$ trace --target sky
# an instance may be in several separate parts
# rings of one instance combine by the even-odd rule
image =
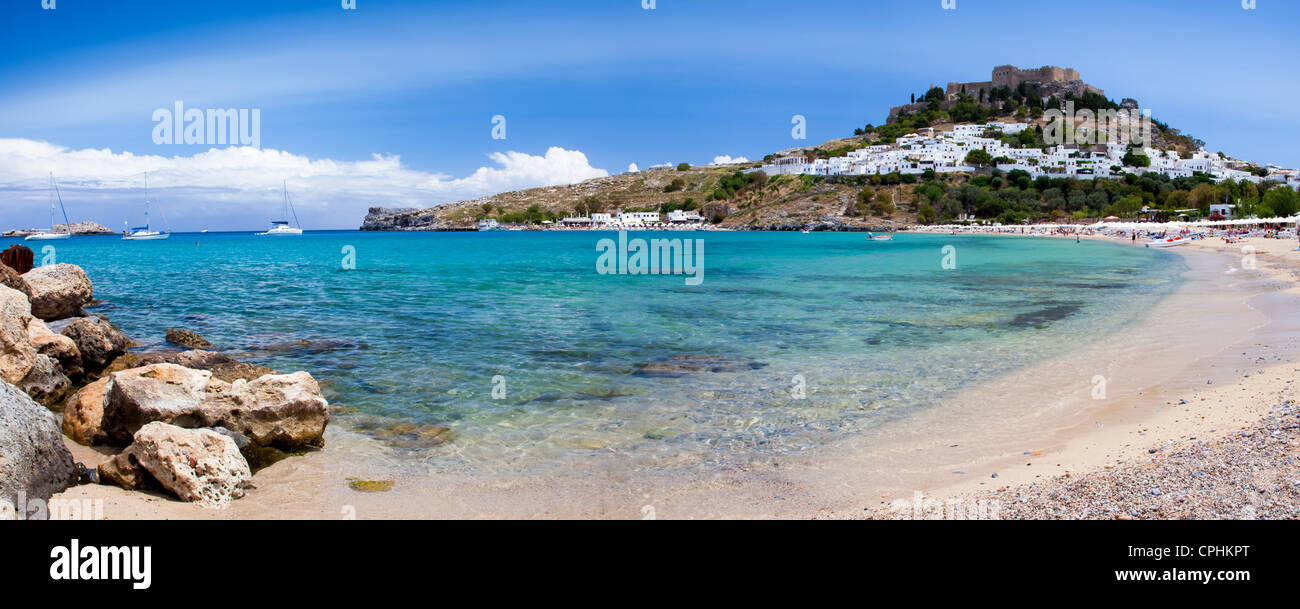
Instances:
[[[344,8],[345,0],[0,0],[0,228],[49,227],[49,173],[53,173],[72,221],[93,220],[116,230],[143,221],[144,176],[172,231],[260,230],[281,213],[282,185],[287,186],[304,229],[355,229],[370,206],[423,207],[533,186],[565,184],[665,163],[755,160],[776,151],[850,135],[855,127],[884,123],[889,109],[936,83],[987,80],[994,65],[1073,67],[1113,99],[1135,98],[1158,119],[1206,141],[1208,149],[1256,162],[1300,167],[1300,118],[1297,114],[1300,2],[1277,0],[1098,0],[1087,3],[1027,3],[1022,0],[715,0],[355,0],[355,9]],[[259,116],[244,145],[204,134],[199,144],[159,130],[178,101],[187,109],[235,109]],[[792,117],[806,119],[807,141],[792,140]]]

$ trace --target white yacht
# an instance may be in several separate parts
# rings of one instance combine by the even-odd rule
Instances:
[[[284,214],[285,220],[272,220],[270,229],[265,232],[254,234],[260,236],[296,236],[304,234],[297,219],[296,213],[287,194],[287,183],[282,183],[284,206]],[[290,226],[287,219],[291,214],[295,222],[300,226],[296,227]]]
[[[170,235],[170,231],[162,232],[151,230],[149,219],[149,205],[147,185],[147,172],[145,172],[145,225],[141,227],[130,227],[124,234],[122,240],[160,240],[167,239]],[[165,213],[164,215],[164,221],[166,225]]]
[[[50,199],[51,229],[47,232],[40,232],[27,235],[24,239],[29,241],[52,240],[61,240],[70,238],[71,224],[68,219],[57,187],[51,172],[50,177]],[[59,208],[63,212],[65,232],[57,232],[55,221],[55,209],[56,201]]]
[[[501,229],[498,221],[494,219],[484,219],[477,222],[477,231],[496,231]]]

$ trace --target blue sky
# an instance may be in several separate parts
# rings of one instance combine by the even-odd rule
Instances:
[[[424,206],[514,188],[569,181],[668,162],[708,163],[720,155],[756,159],[774,151],[851,134],[854,127],[883,122],[888,109],[936,82],[986,79],[994,64],[1071,66],[1113,98],[1134,97],[1162,120],[1204,139],[1210,149],[1258,162],[1300,166],[1300,119],[1295,114],[1298,3],[1258,0],[1256,10],[1243,10],[1240,0],[1060,3],[958,0],[956,10],[944,10],[940,0],[787,2],[657,0],[650,11],[638,0],[419,2],[407,0],[357,0],[357,10],[344,10],[338,0],[229,0],[206,2],[55,0],[55,10],[42,9],[41,0],[4,0],[0,39],[0,226],[48,225],[45,185],[51,170],[59,177],[71,215],[117,228],[139,215],[140,184],[146,168],[175,230],[261,229],[277,208],[280,180],[288,180],[307,228],[355,228],[369,205]],[[154,143],[152,113],[179,100],[190,108],[257,108],[261,112],[260,155]],[[797,114],[808,118],[808,143],[790,140],[790,119]],[[491,138],[494,115],[506,116],[506,140]]]

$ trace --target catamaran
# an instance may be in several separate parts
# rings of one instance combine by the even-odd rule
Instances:
[[[303,231],[300,227],[296,214],[290,199],[287,194],[287,183],[282,183],[284,206],[284,214],[285,220],[272,220],[270,229],[265,232],[254,234],[260,236],[295,236],[302,235]],[[291,227],[287,219],[291,213],[295,223],[299,227]]]
[[[147,171],[144,176],[145,182],[145,225],[141,227],[130,227],[124,234],[122,240],[158,240],[167,239],[170,235],[170,230],[168,225],[168,232],[159,232],[151,230],[149,219],[149,206],[147,176]],[[166,223],[165,213],[163,214],[165,225]]]
[[[42,240],[61,240],[70,238],[71,234],[71,224],[68,219],[57,186],[51,172],[50,177],[50,209],[51,219],[50,223],[51,227],[50,231],[37,233],[25,236],[25,240],[33,241]],[[63,212],[65,232],[60,233],[56,231],[55,219],[55,211],[56,199],[59,209]]]

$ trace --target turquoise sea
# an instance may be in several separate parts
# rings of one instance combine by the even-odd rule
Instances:
[[[925,408],[940,408],[949,392],[1115,333],[1176,287],[1183,264],[1175,254],[1099,242],[989,236],[899,235],[894,242],[867,242],[860,233],[631,232],[630,238],[704,239],[703,284],[689,287],[682,276],[599,275],[597,242],[615,232],[375,233],[342,231],[275,239],[246,233],[178,234],[163,242],[125,242],[116,237],[81,237],[54,244],[57,261],[81,265],[93,279],[103,312],[146,349],[164,349],[164,330],[178,326],[199,332],[219,347],[281,371],[307,370],[323,382],[329,401],[340,409],[334,425],[365,432],[397,422],[446,426],[456,440],[439,446],[380,435],[395,458],[422,459],[449,467],[544,467],[599,450],[666,463],[723,464],[732,458],[806,450]],[[945,246],[953,246],[956,268],[944,269]],[[356,268],[343,268],[352,251]]]

